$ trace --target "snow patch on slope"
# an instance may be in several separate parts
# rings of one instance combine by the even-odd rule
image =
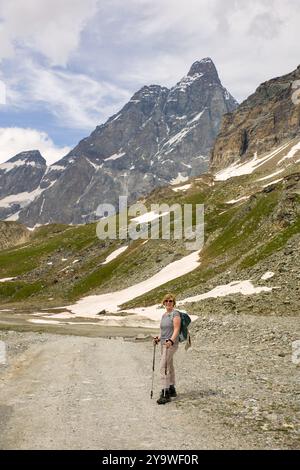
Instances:
[[[187,184],[176,188],[172,188],[172,190],[176,192],[181,191],[185,191],[191,187],[191,184]]]
[[[158,212],[151,211],[136,217],[130,220],[139,224],[143,223],[150,222],[158,218],[168,214],[168,212],[156,213]]]
[[[250,196],[244,196],[242,197],[241,197],[237,199],[235,199],[228,201],[224,202],[227,204],[234,204],[241,201],[249,199]]]
[[[1,199],[0,202],[0,207],[4,208],[5,207],[9,207],[13,204],[19,204],[21,207],[25,207],[44,191],[40,187],[30,192],[24,192],[7,196]]]
[[[273,177],[274,176],[275,176],[283,172],[284,170],[285,169],[280,169],[282,170],[279,170],[271,174],[261,178],[257,179],[256,182],[263,181],[264,181]]]
[[[120,305],[141,295],[174,279],[190,272],[197,268],[199,265],[199,251],[195,251],[182,258],[171,263],[163,268],[157,273],[146,280],[124,289],[120,291],[97,295],[89,296],[83,298],[74,304],[65,307],[73,313],[83,317],[93,317],[100,311],[104,309],[112,313],[120,311]]]
[[[190,76],[188,75],[182,78],[171,90],[171,92],[176,90],[185,92],[188,87],[190,86],[197,80],[203,76],[203,73],[195,73],[194,75]],[[172,100],[167,100],[170,101]]]
[[[215,174],[215,181],[224,181],[230,178],[234,177],[248,174],[252,174],[255,170],[268,161],[273,158],[290,145],[290,141],[264,156],[259,159],[256,152],[254,156],[251,160],[241,163],[237,162],[220,171]]]
[[[284,161],[288,159],[292,159],[299,150],[300,152],[300,141],[295,145],[293,146],[286,156],[285,156],[276,164],[279,165]]]
[[[118,152],[120,153],[116,153],[104,159],[104,161],[115,160],[120,158],[126,154],[125,152]]]
[[[104,262],[100,263],[102,264],[106,264],[110,262],[116,258],[125,251],[126,251],[128,247],[127,245],[125,246],[119,247],[119,248],[115,250],[111,253],[107,257]]]
[[[279,182],[283,180],[283,178],[279,178],[281,179],[274,180],[263,186],[263,188],[265,188],[271,185]]]
[[[193,119],[188,122],[188,124],[190,124],[199,120],[200,120],[201,116],[202,116],[206,109],[205,107],[201,112],[196,115]]]
[[[230,284],[222,285],[218,286],[206,293],[186,298],[177,302],[178,305],[181,305],[185,303],[194,302],[202,300],[207,298],[211,298],[222,297],[233,294],[240,293],[243,295],[250,295],[262,292],[267,292],[272,291],[273,287],[268,287],[262,286],[254,287],[252,282],[249,279],[244,281],[235,281],[228,283]]]
[[[1,284],[2,282],[6,282],[16,279],[16,277],[10,277],[6,278],[1,278],[0,280]],[[2,309],[1,311],[3,311]]]
[[[15,168],[15,167],[26,166],[38,167],[39,165],[35,162],[31,161],[17,160],[13,162],[8,162],[0,164],[0,171],[3,170],[6,172],[8,172]]]
[[[170,182],[171,185],[175,185],[180,183],[183,182],[187,181],[189,178],[188,176],[184,176],[179,172],[176,178],[173,178]]]
[[[261,276],[261,280],[267,280],[273,277],[274,276],[274,272],[268,271]]]

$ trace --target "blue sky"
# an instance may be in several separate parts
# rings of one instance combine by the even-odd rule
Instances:
[[[63,156],[84,137],[124,105],[133,93],[146,84],[155,83],[170,87],[185,75],[194,61],[209,56],[214,60],[223,83],[238,101],[245,99],[263,81],[292,71],[300,64],[299,43],[300,5],[298,0],[194,0],[85,0],[0,0],[0,162],[7,160],[20,151],[38,148],[50,164]]]

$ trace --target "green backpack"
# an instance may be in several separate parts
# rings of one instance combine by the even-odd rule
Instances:
[[[191,323],[191,319],[187,312],[178,310],[179,309],[175,309],[180,315],[181,321],[181,325],[179,335],[179,342],[183,342],[187,340],[190,342],[190,337],[188,329],[189,324]]]

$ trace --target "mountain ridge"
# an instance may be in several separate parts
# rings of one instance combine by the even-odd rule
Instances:
[[[300,103],[294,102],[293,97],[295,90],[293,86],[300,78],[300,65],[295,70],[285,75],[268,80],[257,87],[256,91],[243,101],[235,111],[224,115],[219,133],[212,149],[210,157],[210,171],[215,172],[220,170],[239,160],[245,161],[257,154],[263,153],[277,147],[300,134]]]
[[[219,128],[224,113],[236,108],[237,102],[221,84],[216,68],[211,59],[207,58],[193,64],[188,73],[170,89],[156,85],[145,86],[138,90],[119,112],[100,125],[87,137],[83,139],[65,156],[46,169],[38,187],[37,196],[23,207],[13,206],[10,216],[12,220],[16,219],[30,226],[52,222],[75,223],[84,223],[96,219],[96,209],[99,204],[105,202],[116,204],[120,195],[127,195],[132,203],[139,197],[147,194],[157,187],[176,181],[183,181],[194,175],[200,174],[207,170],[209,154]]]

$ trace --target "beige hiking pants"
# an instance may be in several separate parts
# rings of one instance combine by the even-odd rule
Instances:
[[[160,372],[161,378],[162,388],[167,389],[171,385],[175,385],[175,373],[173,361],[173,357],[178,348],[178,343],[176,343],[168,348],[163,344],[161,346],[161,351]]]

